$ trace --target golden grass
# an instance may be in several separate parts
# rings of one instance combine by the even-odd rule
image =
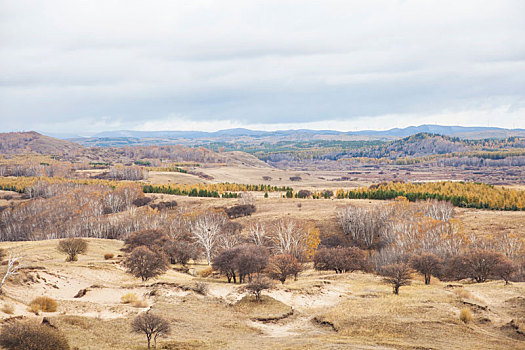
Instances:
[[[132,303],[133,307],[140,308],[144,308],[148,307],[148,305],[147,301],[140,299],[133,302]]]
[[[213,270],[211,266],[208,266],[200,271],[199,274],[201,277],[206,278],[210,276],[213,272]]]
[[[9,303],[4,303],[2,306],[1,311],[9,315],[13,314],[15,309],[13,305]]]
[[[138,301],[140,301],[139,300],[138,296],[134,293],[127,293],[121,297],[121,302],[124,304],[132,304]]]
[[[55,300],[49,297],[43,296],[35,298],[34,298],[29,305],[28,311],[38,314],[40,311],[45,312],[54,312],[57,310],[58,306],[58,302]]]
[[[460,312],[459,319],[464,323],[468,323],[472,322],[473,319],[472,314],[470,308],[462,308]]]

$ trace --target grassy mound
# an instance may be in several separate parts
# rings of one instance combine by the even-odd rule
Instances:
[[[260,321],[269,321],[282,319],[293,314],[293,308],[271,297],[263,295],[260,302],[256,300],[254,296],[248,295],[250,296],[245,296],[234,305],[236,310],[248,315],[251,318]]]

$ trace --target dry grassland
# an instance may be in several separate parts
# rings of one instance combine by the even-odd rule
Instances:
[[[168,349],[391,349],[431,348],[436,349],[522,349],[525,341],[510,324],[511,320],[521,328],[525,319],[525,283],[515,283],[505,287],[501,280],[481,284],[459,283],[448,284],[437,281],[426,287],[419,276],[414,276],[414,285],[401,288],[399,296],[391,295],[391,289],[378,277],[370,274],[356,273],[340,275],[308,269],[299,275],[299,280],[276,285],[276,289],[266,293],[262,303],[255,303],[240,290],[238,285],[228,284],[222,279],[196,277],[171,270],[160,278],[143,283],[124,272],[119,263],[121,241],[89,239],[89,250],[77,262],[65,263],[64,256],[56,252],[57,241],[2,243],[1,248],[16,249],[23,257],[23,272],[6,286],[0,303],[14,305],[14,314],[0,313],[3,319],[15,316],[34,318],[49,317],[52,323],[64,331],[72,344],[82,349],[144,349],[144,337],[130,333],[130,323],[133,317],[149,308],[167,318],[175,331],[169,336],[160,340],[159,348]],[[36,315],[27,311],[27,306],[34,297],[42,295],[53,297],[59,304],[57,312]],[[145,300],[148,306],[141,309],[121,302],[121,296],[132,292]],[[465,324],[459,320],[460,309],[468,306],[473,312],[473,323]],[[209,290],[205,297],[189,289],[198,281],[208,284]],[[271,315],[280,315],[285,318],[269,322],[257,320]],[[85,287],[88,291],[84,297],[74,298],[75,294]],[[104,253],[116,254],[113,260],[104,260]],[[204,269],[205,265],[196,265],[191,268]],[[291,308],[294,314],[284,317]]]

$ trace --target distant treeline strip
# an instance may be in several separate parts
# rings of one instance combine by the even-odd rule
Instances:
[[[480,183],[455,182],[446,181],[442,182],[416,183],[405,183],[397,182],[383,183],[365,188],[361,188],[354,190],[339,190],[335,193],[337,198],[364,199],[375,199],[384,200],[393,199],[399,196],[405,197],[410,201],[433,199],[449,201],[456,206],[482,209],[501,210],[525,210],[525,191],[516,190]]]
[[[160,185],[139,183],[143,188],[143,193],[159,193],[179,195],[184,195],[200,197],[212,197],[237,198],[236,192],[252,191],[273,192],[283,192],[293,190],[289,187],[280,187],[263,184],[259,185],[241,184],[230,183],[210,184],[179,185],[175,184],[165,185]],[[32,186],[39,181],[45,181],[49,183],[64,183],[66,182],[78,184],[110,186],[114,188],[122,182],[118,181],[98,179],[74,179],[55,177],[0,177],[0,190],[15,191],[23,194],[27,188]]]
[[[293,190],[289,187],[281,187],[262,184],[260,185],[241,184],[227,183],[222,183],[218,184],[207,184],[185,185],[143,185],[143,193],[159,193],[177,195],[184,195],[198,197],[216,197],[231,198],[237,198],[237,192],[251,191],[272,192],[284,192]]]
[[[68,183],[90,185],[98,185],[109,186],[114,188],[120,183],[119,181],[99,179],[76,179],[56,177],[0,177],[0,190],[11,191],[21,193],[25,192],[26,188],[31,187],[39,181],[44,181],[50,184],[61,183]]]

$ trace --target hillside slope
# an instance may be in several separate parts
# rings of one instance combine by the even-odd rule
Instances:
[[[386,144],[373,147],[367,156],[375,158],[380,157],[385,157],[394,158],[410,156],[416,157],[465,151],[469,148],[459,139],[441,135],[425,133],[420,133],[415,135],[404,138],[400,140],[393,141]]]
[[[77,143],[47,136],[33,131],[28,132],[20,132],[0,133],[0,154],[18,154],[37,153],[42,155],[65,156],[69,160],[77,161],[82,160],[105,162],[112,164],[123,163],[132,163],[136,161],[154,161],[162,159],[174,162],[196,162],[203,166],[210,164],[217,164],[248,167],[257,167],[268,168],[267,164],[250,154],[238,151],[230,152],[217,152],[201,147],[189,147],[181,145],[168,145],[158,146],[154,145],[129,147],[85,147]]]
[[[20,132],[0,133],[0,153],[5,154],[34,153],[49,155],[63,155],[71,152],[84,150],[84,147],[76,143],[47,136],[38,133],[34,131],[28,132]]]

